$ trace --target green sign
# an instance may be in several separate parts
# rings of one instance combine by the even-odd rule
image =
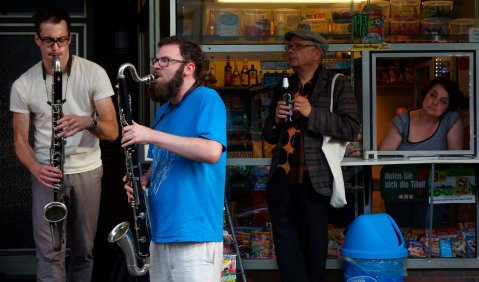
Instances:
[[[461,168],[459,169],[441,169],[435,171],[433,189],[434,202],[435,204],[446,203],[475,203],[476,188],[475,171],[473,168]]]
[[[399,166],[401,165],[391,165],[389,166],[385,166],[381,169],[380,178],[381,197],[386,201],[422,201],[427,200],[429,193],[428,191],[429,187],[429,166],[423,166],[419,165],[415,166],[407,165]]]

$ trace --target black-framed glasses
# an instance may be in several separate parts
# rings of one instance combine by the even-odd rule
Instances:
[[[162,57],[158,59],[156,58],[151,58],[150,60],[150,64],[152,67],[156,64],[157,64],[161,67],[168,67],[171,61],[172,62],[184,63],[185,64],[189,62],[185,61],[166,57]]]
[[[70,38],[69,36],[64,36],[57,38],[47,37],[43,37],[39,35],[39,38],[42,42],[45,47],[52,47],[55,43],[60,47],[67,45]]]
[[[301,50],[307,47],[316,47],[316,45],[312,44],[307,45],[297,44],[289,44],[285,46],[285,50],[287,51],[291,50],[296,51]]]

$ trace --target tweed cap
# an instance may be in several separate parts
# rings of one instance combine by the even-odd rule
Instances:
[[[297,31],[291,31],[286,33],[284,37],[285,41],[291,41],[292,37],[295,36],[301,37],[301,38],[312,41],[317,47],[321,49],[323,57],[325,55],[328,50],[328,44],[327,40],[318,33],[312,31],[306,30],[299,30]]]

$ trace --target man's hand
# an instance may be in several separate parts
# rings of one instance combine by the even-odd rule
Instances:
[[[33,166],[31,170],[31,174],[41,183],[45,186],[51,189],[55,187],[51,184],[54,183],[58,183],[61,181],[62,175],[62,171],[58,168],[43,164],[38,163],[37,165]]]
[[[123,176],[124,188],[126,190],[128,201],[128,203],[131,203],[134,199],[134,190],[130,183],[129,183],[127,175]],[[148,182],[148,178],[150,178],[146,175],[142,175],[140,178],[142,192],[145,192],[146,190],[146,186]]]
[[[57,125],[54,129],[57,133],[59,137],[63,137],[64,138],[72,136],[78,132],[88,129],[91,125],[91,117],[87,116],[69,115],[64,115],[61,119],[57,120]]]
[[[122,134],[121,145],[122,147],[126,147],[135,144],[147,144],[148,142],[148,137],[152,135],[153,131],[153,130],[147,127],[138,124],[134,122],[133,121],[133,125],[130,125],[123,128]]]
[[[281,122],[285,120],[285,119],[289,114],[289,107],[286,102],[282,101],[284,100],[279,100],[276,107],[276,111],[275,120],[276,124],[280,124]]]
[[[298,112],[302,114],[301,115],[307,118],[308,118],[311,112],[311,105],[309,101],[306,97],[302,96],[297,96],[294,101],[294,109],[293,107],[294,112]]]

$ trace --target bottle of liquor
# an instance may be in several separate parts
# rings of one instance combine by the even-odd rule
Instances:
[[[241,86],[241,83],[240,74],[238,70],[237,58],[236,60],[235,58],[235,62],[233,72],[231,76],[231,86]]]
[[[224,85],[227,86],[231,86],[232,82],[232,67],[230,63],[230,55],[226,56],[226,64],[224,68]]]
[[[214,85],[217,83],[216,74],[216,67],[213,56],[211,56],[211,58],[209,62],[209,70],[207,76],[206,83],[209,85]]]
[[[257,80],[257,84],[262,84],[263,78],[263,71],[260,69],[258,73]]]
[[[286,76],[283,77],[282,86],[283,100],[289,107],[289,113],[287,117],[285,119],[285,123],[287,124],[292,122],[293,114],[293,100],[291,95],[289,92],[289,84],[288,77]]]
[[[253,86],[258,84],[258,75],[257,71],[254,67],[254,64],[251,64],[251,68],[248,72],[248,84],[249,86]]]
[[[249,84],[249,78],[248,61],[245,59],[243,59],[243,66],[241,71],[240,78],[241,86],[248,86]]]

